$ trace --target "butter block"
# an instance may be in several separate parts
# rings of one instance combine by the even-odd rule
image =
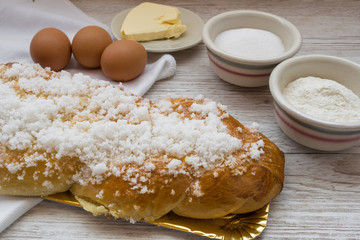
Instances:
[[[181,23],[181,13],[177,8],[170,6],[148,2],[144,2],[134,8],[129,12],[124,21],[122,25],[121,32],[123,39],[130,39],[138,41],[147,41],[159,39],[163,39],[176,38],[180,37],[182,33],[186,32],[186,26]]]

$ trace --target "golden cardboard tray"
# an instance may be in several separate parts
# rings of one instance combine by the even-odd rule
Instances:
[[[196,219],[181,217],[171,212],[160,218],[154,221],[144,221],[144,222],[160,226],[208,237],[214,239],[231,239],[248,240],[253,239],[259,235],[265,228],[267,223],[269,208],[269,203],[265,206],[257,211],[245,214],[231,214],[221,218],[201,220],[203,219]],[[45,199],[62,203],[78,207],[82,207],[70,192],[61,193],[52,195],[43,198]]]

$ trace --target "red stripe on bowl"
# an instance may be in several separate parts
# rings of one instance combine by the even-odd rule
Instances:
[[[318,140],[328,142],[348,142],[355,141],[360,139],[360,136],[351,138],[334,139],[321,137],[313,135],[302,130],[292,125],[282,117],[277,108],[277,107],[274,106],[274,110],[279,119],[290,128],[295,131],[308,137]]]
[[[208,53],[209,60],[217,67],[223,70],[232,74],[248,77],[263,77],[270,76],[270,73],[262,74],[247,74],[233,71],[229,69],[225,68],[221,66],[213,60],[211,55],[209,54]]]

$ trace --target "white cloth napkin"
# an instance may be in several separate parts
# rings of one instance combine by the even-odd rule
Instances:
[[[31,197],[22,197],[8,196],[4,196],[0,195],[0,233],[9,226],[16,220],[20,217],[30,209],[35,206],[43,200],[41,198]]]
[[[55,27],[61,30],[72,40],[77,31],[86,26],[91,25],[97,25],[109,31],[107,26],[88,16],[70,2],[66,0],[0,0],[0,63],[15,62],[30,63],[32,60],[29,52],[29,48],[32,37],[41,29],[47,27]],[[144,95],[156,81],[175,75],[176,65],[175,59],[169,54],[165,54],[156,61],[147,65],[143,73],[136,79],[123,84],[126,90],[138,95]],[[0,196],[0,233],[23,214],[40,202],[40,198]],[[73,57],[65,70],[74,73],[80,72],[99,79],[108,80],[103,74],[100,69],[92,70],[86,69],[80,66]]]

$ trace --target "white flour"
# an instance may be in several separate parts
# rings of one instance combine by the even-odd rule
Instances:
[[[331,80],[314,77],[304,77],[296,80],[288,84],[283,91],[285,99],[300,111],[322,120],[333,122],[351,122],[360,121],[360,98],[349,89],[335,81]]]
[[[237,29],[233,29],[225,31],[219,34],[215,39],[214,43],[220,48],[224,51],[238,56],[240,57],[254,60],[255,59],[267,59],[274,58],[279,56],[285,52],[285,48],[280,38],[276,35],[268,31],[258,29],[246,28],[241,28]]]

